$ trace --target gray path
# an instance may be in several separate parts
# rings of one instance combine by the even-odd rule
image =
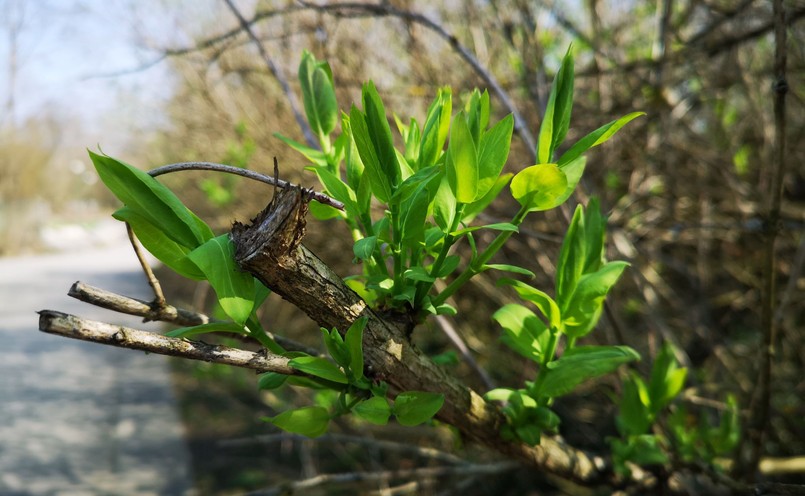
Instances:
[[[0,495],[154,495],[192,494],[188,451],[184,440],[165,357],[76,341],[39,332],[36,310],[45,309],[59,310],[89,318],[147,329],[137,318],[126,317],[79,302],[65,295],[70,286],[76,280],[135,297],[149,298],[148,288],[130,247],[120,244],[114,247],[35,257],[0,259]]]

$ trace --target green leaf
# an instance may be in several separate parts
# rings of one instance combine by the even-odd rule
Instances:
[[[676,397],[682,391],[687,374],[687,369],[678,367],[678,364],[674,356],[673,349],[670,344],[665,343],[655,358],[651,373],[648,390],[651,401],[651,412],[656,415]]]
[[[399,223],[402,234],[402,240],[407,241],[412,240],[419,241],[424,239],[424,234],[429,205],[435,192],[436,186],[441,180],[442,171],[437,167],[425,167],[406,179],[395,194],[392,200],[399,202]]]
[[[634,119],[645,114],[644,112],[633,112],[602,126],[589,134],[577,142],[561,156],[558,162],[560,166],[571,162],[588,150],[605,142],[624,126]]]
[[[386,425],[391,414],[391,410],[386,397],[375,396],[359,403],[352,408],[352,412],[360,418],[376,425]]]
[[[334,129],[337,117],[337,104],[333,85],[331,69],[327,63],[322,61],[317,61],[311,53],[305,50],[299,67],[298,76],[301,85],[305,110],[308,121],[315,132],[320,135],[327,135]]]
[[[356,241],[353,246],[353,252],[356,258],[360,260],[370,260],[375,249],[377,241],[377,236],[368,236],[370,237],[363,238]]]
[[[294,433],[314,438],[326,433],[330,419],[330,415],[325,408],[318,406],[310,406],[286,411],[274,417],[263,417],[262,419],[288,432]]]
[[[187,338],[201,334],[216,332],[228,332],[243,335],[248,335],[248,332],[243,325],[232,322],[210,322],[208,323],[195,326],[178,328],[165,333],[165,336],[177,338]]]
[[[535,400],[520,390],[515,390],[508,388],[496,388],[484,394],[484,398],[488,401],[493,401],[508,402],[513,401],[525,408],[536,408],[537,404]]]
[[[224,311],[231,319],[240,324],[244,324],[249,317],[254,306],[255,289],[253,276],[241,270],[234,259],[234,247],[227,233],[209,240],[188,254],[188,258],[203,272],[215,291],[219,302]]]
[[[507,264],[486,264],[482,266],[482,270],[494,270],[505,271],[519,274],[528,276],[530,278],[534,278],[535,274],[531,271],[527,269],[518,266]]]
[[[452,97],[450,87],[439,88],[439,90],[436,97],[429,107],[420,142],[419,161],[419,168],[435,165],[442,151],[449,132],[450,120],[452,108]]]
[[[415,426],[430,420],[441,408],[444,402],[444,395],[435,393],[416,391],[408,391],[400,394],[395,398],[392,410],[399,423],[405,426]]]
[[[584,264],[583,273],[589,273],[598,271],[604,262],[604,245],[606,233],[606,218],[601,211],[599,202],[596,197],[592,197],[587,206],[585,213],[585,226],[584,233],[586,249],[586,258]]]
[[[542,354],[548,343],[550,333],[546,325],[529,309],[519,304],[507,304],[494,313],[492,317],[505,331],[502,341],[513,350],[524,357],[535,362],[540,362]]]
[[[566,192],[568,185],[566,174],[554,164],[541,164],[526,168],[515,175],[511,182],[510,188],[513,196],[521,205],[531,211],[539,211],[551,209],[559,205],[565,200],[561,198]]]
[[[459,113],[453,120],[451,130],[446,159],[447,178],[458,203],[470,203],[483,195],[478,196],[479,171],[477,149],[463,114]]]
[[[570,224],[567,230],[561,247],[556,269],[556,298],[563,313],[567,310],[571,296],[576,289],[578,282],[582,275],[586,256],[585,233],[585,220],[583,208],[580,204],[576,209]]]
[[[506,173],[499,176],[491,187],[483,197],[469,204],[467,204],[462,212],[462,222],[466,224],[470,223],[476,216],[487,208],[497,197],[504,187],[508,184],[509,180],[513,177],[513,173]]]
[[[341,384],[348,384],[347,378],[337,365],[324,358],[318,357],[306,356],[293,359],[289,361],[289,365],[294,368],[310,375]]]
[[[513,129],[513,115],[509,115],[483,134],[480,140],[478,154],[478,161],[479,175],[478,190],[475,200],[483,198],[496,184],[508,157]]]
[[[528,424],[515,427],[515,432],[517,436],[522,442],[531,446],[538,446],[541,440],[541,430],[538,425],[531,424]]]
[[[404,272],[404,278],[408,280],[414,281],[432,283],[437,279],[433,276],[431,276],[425,268],[420,266],[416,266],[408,269]]]
[[[571,392],[576,386],[589,379],[614,371],[619,365],[640,359],[639,355],[632,349],[626,346],[578,346],[567,351],[562,357],[547,364],[547,370],[539,373],[544,375],[538,393],[541,397],[557,397]]]
[[[619,409],[619,413],[617,419],[617,426],[619,431],[623,436],[644,434],[648,432],[653,420],[647,404],[643,400],[640,390],[646,390],[645,385],[640,377],[632,372],[623,384],[622,396],[620,400]]]
[[[379,95],[373,83],[369,82],[363,85],[362,97],[366,130],[366,135],[373,150],[374,160],[371,167],[375,169],[370,172],[370,160],[365,159],[361,144],[356,138],[356,142],[367,173],[385,176],[385,181],[388,186],[388,195],[383,199],[374,188],[375,181],[373,181],[373,190],[378,198],[386,203],[401,182],[401,171],[397,160],[397,156],[384,107]],[[356,120],[351,115],[351,121]],[[366,147],[365,140],[362,147]]]
[[[350,362],[350,353],[342,337],[335,328],[329,331],[325,328],[321,328],[324,342],[329,354],[337,364],[343,367],[349,366]]]
[[[452,273],[458,266],[460,262],[461,258],[457,255],[451,255],[446,257],[440,269],[437,274],[434,274],[435,277],[441,278],[446,277]]]
[[[102,181],[122,203],[162,232],[169,238],[178,244],[191,249],[195,248],[213,237],[212,229],[182,204],[173,192],[145,172],[108,156],[95,154],[89,150],[90,157]]]
[[[144,217],[131,208],[125,206],[113,213],[113,217],[130,225],[138,239],[147,250],[165,265],[184,277],[196,280],[205,280],[205,274],[186,256],[192,249],[174,241],[161,229],[155,226]]]
[[[608,262],[595,273],[586,274],[580,278],[575,291],[567,304],[567,309],[563,314],[566,333],[572,337],[581,337],[590,332],[597,321],[600,314],[604,299],[629,264],[622,261]]]
[[[514,232],[518,232],[519,230],[518,226],[510,223],[494,223],[490,224],[481,226],[474,226],[466,228],[450,233],[453,236],[457,237],[467,233],[476,231],[480,229],[489,229],[499,231]]]
[[[279,133],[274,133],[273,136],[279,139],[293,149],[301,154],[311,162],[317,166],[327,166],[327,156],[320,150],[309,147],[290,138],[286,137]]]
[[[452,226],[456,215],[457,207],[456,198],[452,188],[446,175],[442,179],[434,197],[432,201],[433,209],[433,216],[436,223],[443,231],[449,230]]]
[[[522,282],[508,278],[501,278],[496,285],[506,284],[512,286],[522,298],[534,304],[548,320],[551,327],[558,330],[561,325],[561,313],[559,307],[552,298],[542,291]]]
[[[564,203],[574,192],[584,172],[586,164],[586,157],[582,156],[572,162],[559,166],[559,169],[566,175],[567,185],[565,191],[555,199],[557,205]]]
[[[350,359],[349,368],[353,375],[353,381],[358,381],[363,377],[364,359],[362,349],[362,339],[363,333],[368,321],[368,317],[364,316],[357,319],[350,327],[347,331],[345,337],[345,342],[349,353]]]
[[[564,140],[569,126],[573,100],[574,67],[572,54],[569,48],[553,81],[548,101],[539,132],[537,155],[540,163],[548,163],[552,162],[554,150],[559,147]]]
[[[258,388],[261,390],[271,390],[276,389],[282,386],[286,381],[288,377],[287,375],[271,372],[267,372],[259,376],[258,383]]]

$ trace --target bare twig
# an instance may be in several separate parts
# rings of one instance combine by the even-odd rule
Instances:
[[[359,482],[368,483],[386,482],[396,479],[409,479],[418,480],[448,476],[491,475],[503,473],[516,469],[519,465],[512,462],[501,462],[490,464],[470,464],[458,466],[428,467],[410,469],[369,472],[353,472],[337,474],[323,474],[307,479],[293,482],[270,489],[247,493],[251,496],[261,496],[288,495],[305,491],[328,484],[342,484]]]
[[[268,54],[262,43],[252,29],[251,25],[244,17],[231,0],[223,0],[239,21],[242,30],[245,31],[252,40],[271,74],[276,79],[289,102],[291,109],[308,145],[313,148],[319,149],[318,142],[305,118],[300,110],[295,94],[291,90],[290,86],[287,80]]]
[[[153,312],[149,303],[136,299],[107,291],[78,281],[70,288],[68,295],[84,302],[121,313],[147,318],[153,316]],[[204,314],[179,308],[166,304],[155,320],[185,327],[195,326],[217,321]],[[267,332],[268,336],[285,349],[291,351],[300,351],[313,356],[320,355],[320,351],[282,336]]]
[[[340,17],[394,17],[418,24],[430,30],[445,40],[487,85],[491,88],[514,118],[514,129],[522,139],[530,153],[536,158],[536,147],[534,138],[528,129],[527,123],[508,94],[497,80],[465,46],[451,33],[442,26],[424,15],[396,8],[386,2],[380,3],[368,3],[348,2],[328,4],[316,4],[303,1],[299,3],[308,8]]]
[[[170,164],[153,169],[148,172],[152,177],[174,172],[192,170],[203,170],[227,173],[237,175],[285,189],[298,187],[289,182],[246,169],[227,165],[209,162],[182,162],[180,163]],[[344,203],[334,199],[323,193],[305,189],[306,193],[313,199],[320,203],[328,205],[340,210],[344,210]]]
[[[479,365],[472,355],[470,350],[463,339],[449,321],[449,320],[442,315],[437,315],[435,318],[437,325],[458,350],[467,364],[474,370],[485,386],[489,390],[494,389],[495,385],[488,373]]]
[[[777,322],[774,316],[776,289],[776,261],[775,244],[779,227],[783,180],[785,168],[785,135],[786,125],[785,98],[788,88],[786,77],[786,37],[785,12],[782,0],[774,0],[773,6],[775,33],[775,51],[773,95],[774,121],[774,143],[771,164],[767,214],[762,267],[761,314],[762,345],[759,351],[759,363],[758,378],[750,407],[750,421],[747,432],[749,445],[748,464],[742,471],[750,481],[754,481],[761,456],[770,413],[772,362],[775,356],[775,348],[777,329]]]
[[[362,437],[344,434],[329,433],[316,438],[316,442],[322,443],[327,442],[341,444],[351,443],[369,446],[390,451],[403,452],[438,461],[459,465],[467,465],[467,461],[461,458],[437,449],[406,443]],[[299,435],[288,433],[280,433],[278,434],[253,436],[253,437],[225,440],[217,444],[222,447],[233,447],[248,446],[256,444],[271,444],[289,440],[298,441],[309,439]]]
[[[162,312],[166,306],[166,300],[160,284],[152,270],[142,251],[130,224],[126,223],[127,234],[134,252],[142,268],[148,282],[154,293],[154,300],[152,304],[152,311],[153,317],[148,317],[152,320]]]
[[[286,375],[302,375],[288,364],[290,359],[266,351],[254,352],[223,346],[210,345],[202,342],[164,336],[156,333],[84,319],[73,315],[51,310],[41,310],[40,315],[39,327],[41,331],[75,339],[165,355],[234,366],[250,369],[260,372],[273,372]]]

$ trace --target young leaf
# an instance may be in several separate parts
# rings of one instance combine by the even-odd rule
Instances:
[[[519,228],[515,225],[510,223],[496,223],[480,226],[474,226],[466,228],[450,233],[453,236],[457,237],[463,235],[467,233],[476,231],[480,229],[489,229],[499,231],[514,232],[518,232]]]
[[[511,182],[510,188],[513,196],[521,205],[531,211],[541,211],[553,208],[562,203],[562,198],[568,187],[568,181],[565,173],[554,164],[541,164],[526,168],[515,175]]]
[[[188,254],[188,258],[203,272],[215,291],[219,302],[224,311],[231,319],[240,324],[244,324],[249,317],[254,306],[255,289],[254,284],[254,277],[250,274],[241,270],[234,260],[234,247],[227,233],[211,239]]]
[[[196,280],[205,280],[205,275],[187,256],[191,249],[173,240],[161,229],[155,226],[144,217],[131,208],[124,206],[113,213],[113,217],[130,225],[138,239],[147,250],[168,267],[184,277]]]
[[[286,381],[288,377],[287,375],[271,372],[267,372],[259,376],[258,383],[258,388],[261,390],[271,390],[276,389],[282,386]]]
[[[294,433],[314,438],[326,433],[330,419],[330,415],[325,408],[318,406],[310,406],[286,411],[274,417],[263,417],[262,419],[288,432]]]
[[[586,249],[586,258],[584,264],[583,273],[589,273],[598,271],[604,262],[604,244],[606,233],[606,219],[601,211],[599,202],[596,197],[592,197],[585,211],[585,226],[584,233]]]
[[[482,270],[494,270],[505,271],[523,275],[527,276],[534,279],[535,275],[532,271],[521,267],[508,264],[485,264],[482,268]]]
[[[108,156],[99,155],[89,151],[90,157],[101,179],[118,199],[178,244],[193,249],[213,237],[211,229],[200,219],[182,204],[173,192],[145,172]]]
[[[623,389],[622,396],[620,400],[619,413],[617,419],[617,427],[622,436],[638,435],[647,433],[653,420],[648,407],[641,398],[640,389],[645,389],[645,386],[641,378],[635,374],[630,374],[623,384]]]
[[[444,402],[444,396],[441,394],[426,392],[414,391],[408,391],[402,393],[395,398],[392,410],[398,421],[401,425],[408,426],[413,426],[418,425],[431,419],[441,408]]]
[[[337,118],[337,105],[330,67],[326,62],[316,60],[311,53],[306,50],[303,53],[298,72],[298,76],[301,86],[306,116],[313,130],[319,135],[327,135],[334,129]]]
[[[540,163],[548,163],[552,162],[554,150],[560,146],[566,135],[568,129],[572,109],[573,95],[574,72],[573,59],[570,47],[569,48],[553,81],[548,101],[539,132],[537,155]]]
[[[586,256],[585,235],[585,219],[583,207],[578,205],[570,224],[567,230],[561,247],[556,269],[556,298],[562,311],[565,312],[578,282],[582,275]]]
[[[165,336],[177,338],[187,338],[201,334],[216,332],[228,332],[241,335],[248,335],[248,332],[243,325],[232,322],[210,322],[208,323],[195,326],[178,328],[165,333]]]
[[[363,333],[368,321],[368,317],[364,316],[357,319],[349,328],[345,336],[345,340],[346,346],[349,352],[350,359],[349,368],[353,375],[353,381],[360,380],[363,376],[364,362],[362,348],[362,339]]]
[[[567,309],[563,314],[566,333],[572,337],[582,337],[590,331],[598,319],[605,297],[620,277],[623,271],[629,264],[621,261],[607,263],[595,273],[586,274],[580,278],[575,291],[567,304]]]
[[[540,361],[543,351],[547,345],[549,334],[547,327],[534,313],[524,306],[517,304],[507,304],[494,313],[492,317],[505,331],[502,339],[505,344],[518,353],[528,359],[536,362]]]
[[[399,223],[404,241],[413,241],[418,242],[424,239],[424,235],[429,204],[430,204],[436,188],[441,180],[442,172],[439,167],[428,167],[420,169],[417,173],[406,179],[394,195],[392,201],[398,201],[400,206],[399,215]]]
[[[605,142],[619,130],[629,122],[638,117],[645,114],[645,112],[634,112],[602,126],[589,134],[577,142],[561,156],[557,163],[561,166],[567,164],[576,159],[589,149]]]
[[[419,168],[435,165],[442,151],[448,135],[452,108],[451,91],[449,87],[440,88],[436,97],[429,107],[425,123],[423,129],[418,158],[419,162],[418,167]]]
[[[366,127],[371,145],[374,149],[378,167],[376,173],[385,175],[389,188],[389,198],[397,188],[401,181],[401,171],[397,159],[397,154],[393,144],[393,140],[384,107],[376,88],[370,81],[363,86],[362,97]],[[369,166],[359,144],[356,139],[360,154],[365,166]],[[384,199],[378,196],[381,201],[387,202],[388,198]]]
[[[447,176],[443,176],[432,202],[434,219],[443,232],[451,228],[455,219],[456,211],[457,207],[456,198]]]
[[[619,366],[632,361],[639,360],[640,356],[632,349],[626,346],[578,346],[566,352],[560,359],[548,362],[547,369],[539,374],[545,374],[537,393],[542,397],[557,397],[571,392],[576,386],[589,379],[603,375],[613,371]]]
[[[357,240],[353,246],[353,252],[356,258],[360,260],[368,260],[371,258],[377,243],[377,236],[371,236]]]
[[[478,151],[478,164],[479,174],[478,189],[475,200],[480,200],[495,186],[508,157],[513,129],[513,118],[510,114],[481,136]]]
[[[375,396],[359,403],[352,408],[352,412],[359,417],[366,421],[376,425],[386,425],[391,414],[391,409],[386,398],[379,396]]]
[[[391,181],[392,177],[389,177],[386,173],[381,162],[369,131],[366,119],[361,111],[357,107],[353,106],[350,115],[350,121],[353,138],[361,160],[364,165],[364,174],[368,179],[370,189],[379,200],[387,203],[391,197],[393,192]],[[396,178],[399,174],[399,168],[398,170]]]
[[[470,203],[476,200],[478,196],[479,171],[477,149],[463,114],[459,113],[453,120],[447,152],[446,163],[447,177],[456,199],[459,203]]]
[[[329,331],[325,328],[320,328],[322,333],[324,342],[328,352],[331,357],[338,364],[343,367],[347,367],[350,362],[350,353],[342,337],[335,328]]]
[[[306,356],[295,358],[289,361],[289,365],[296,369],[311,375],[317,377],[341,384],[348,384],[348,380],[342,371],[335,364],[324,358],[318,357]]]
[[[651,401],[651,411],[655,415],[671,402],[679,393],[683,388],[687,373],[687,369],[678,367],[671,345],[665,343],[655,358],[651,374],[648,390]]]
[[[462,212],[462,222],[468,224],[474,220],[476,216],[488,207],[497,197],[504,187],[508,184],[509,180],[513,177],[513,173],[506,173],[499,176],[491,187],[484,196],[470,204],[467,204]]]
[[[502,278],[496,283],[499,285],[504,284],[511,285],[523,299],[532,303],[537,307],[548,320],[551,327],[555,329],[559,329],[561,325],[561,313],[557,304],[550,296],[540,290],[522,282],[512,279],[506,278]]]

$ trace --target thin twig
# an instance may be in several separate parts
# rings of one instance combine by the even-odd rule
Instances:
[[[81,301],[97,306],[121,313],[148,318],[153,316],[152,308],[149,303],[136,299],[94,287],[78,281],[70,288],[68,295]],[[218,321],[204,314],[176,307],[166,304],[155,320],[185,327],[195,326]],[[321,355],[317,349],[304,345],[286,337],[267,332],[268,336],[285,349],[291,351],[300,351],[313,356]]]
[[[437,324],[443,333],[453,344],[457,348],[464,360],[476,373],[488,391],[495,388],[494,382],[489,375],[477,362],[472,355],[471,351],[462,338],[446,317],[438,314],[435,318]]]
[[[293,92],[292,92],[287,80],[268,54],[262,43],[252,29],[250,24],[234,4],[231,0],[223,0],[238,20],[243,31],[245,31],[254,43],[259,53],[270,72],[280,85],[283,92],[288,100],[295,118],[303,134],[308,145],[313,148],[319,149],[319,144],[308,123],[299,109],[299,105]]]
[[[445,40],[474,71],[495,93],[508,111],[514,116],[514,129],[522,139],[530,153],[536,158],[536,147],[534,138],[528,129],[528,125],[509,95],[498,81],[464,45],[456,37],[439,24],[421,14],[398,9],[385,2],[377,4],[350,2],[327,4],[317,4],[301,1],[300,4],[311,9],[339,17],[362,17],[366,16],[383,17],[394,17],[418,24],[430,30]]]
[[[128,237],[134,252],[142,268],[148,282],[154,293],[154,298],[151,309],[153,316],[147,317],[150,320],[157,320],[157,316],[163,311],[167,304],[160,284],[144,255],[138,242],[131,226],[129,223],[125,223]]]
[[[785,168],[785,135],[786,127],[785,98],[788,88],[786,77],[786,37],[785,12],[782,0],[774,0],[773,9],[775,32],[775,50],[773,96],[774,122],[774,143],[768,197],[769,201],[764,240],[764,245],[761,304],[761,327],[763,334],[757,383],[754,391],[750,408],[751,416],[748,431],[749,449],[748,466],[742,471],[750,481],[754,481],[761,456],[770,413],[772,362],[775,357],[775,348],[777,329],[777,323],[774,317],[776,285],[776,261],[775,244],[779,227],[783,180]]]
[[[213,171],[237,175],[285,189],[300,187],[289,182],[246,169],[227,165],[209,162],[182,162],[180,163],[170,164],[153,169],[148,172],[152,177],[174,172],[192,170],[202,170]],[[344,210],[344,204],[323,193],[314,191],[311,189],[305,189],[310,197],[320,203],[328,205],[340,210]]]
[[[364,445],[389,451],[403,452],[438,461],[459,465],[467,465],[467,461],[452,454],[433,448],[392,441],[375,439],[344,434],[330,433],[317,437],[316,441],[322,443],[327,442],[331,443],[344,444],[350,443]],[[277,443],[289,440],[295,441],[308,439],[299,435],[288,433],[280,433],[269,435],[260,435],[252,437],[224,440],[216,444],[223,448],[249,446],[256,444],[264,445]]]
[[[240,367],[262,372],[271,372],[287,375],[303,375],[289,365],[290,359],[266,351],[254,352],[223,346],[210,345],[202,342],[164,336],[156,333],[81,318],[73,315],[51,310],[43,310],[38,312],[40,316],[39,327],[40,331],[80,340],[153,353]]]
[[[458,466],[426,467],[411,469],[394,470],[371,472],[354,472],[335,474],[323,474],[307,479],[288,483],[274,488],[246,493],[250,496],[258,496],[291,495],[298,491],[302,493],[313,488],[329,484],[342,484],[359,482],[370,483],[385,482],[396,479],[405,479],[420,480],[438,477],[455,476],[463,476],[492,475],[515,470],[520,465],[513,462],[501,462],[492,464],[471,464]]]

